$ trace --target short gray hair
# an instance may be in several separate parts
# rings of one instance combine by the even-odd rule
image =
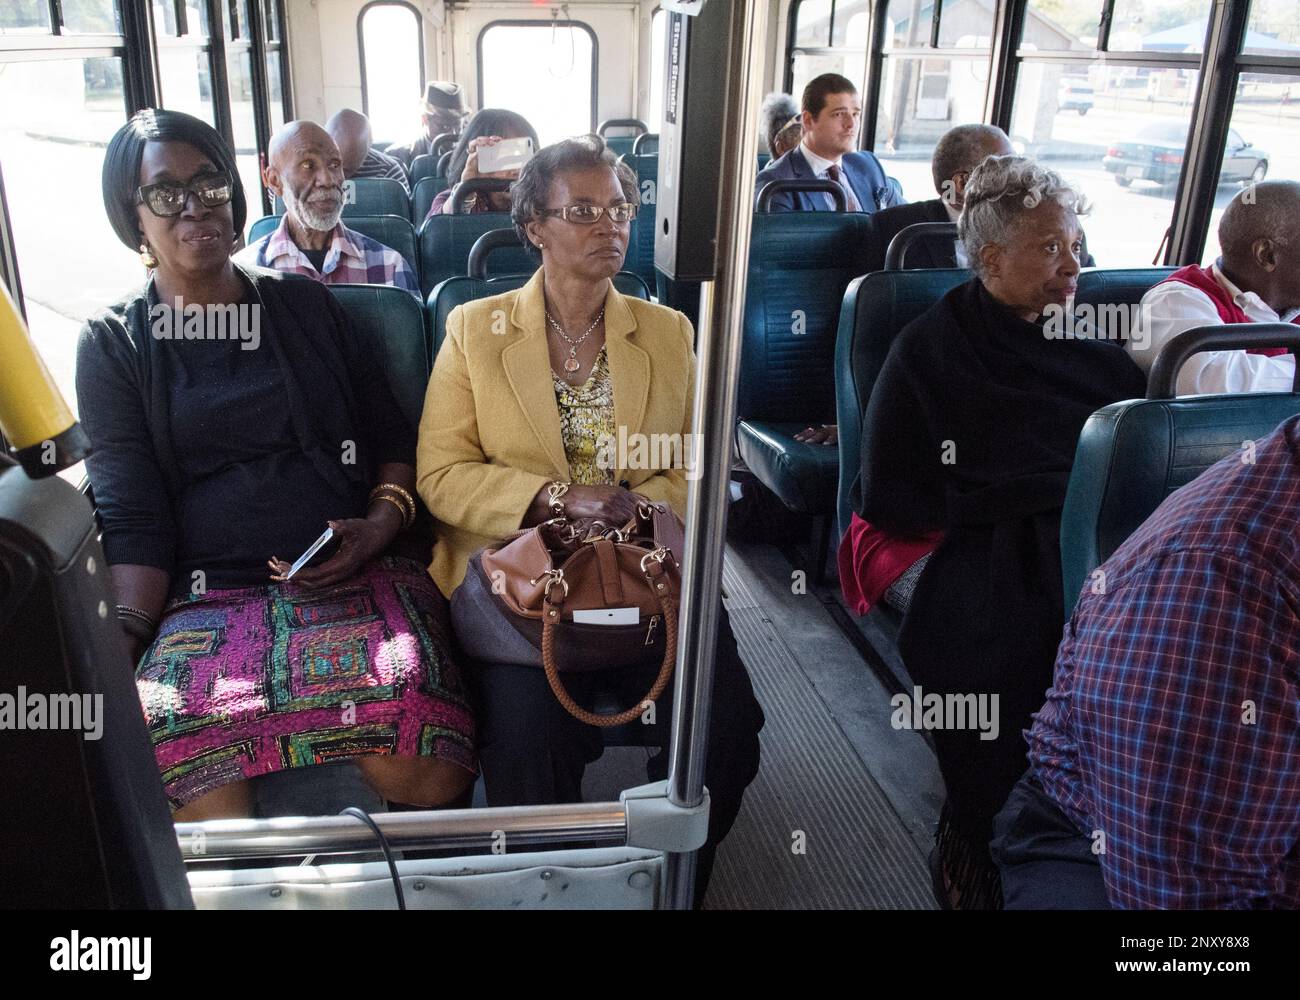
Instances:
[[[986,157],[971,173],[965,188],[963,209],[957,223],[959,237],[974,269],[978,274],[982,268],[980,252],[987,245],[1007,246],[1023,212],[1035,208],[1045,200],[1052,199],[1079,215],[1087,214],[1091,207],[1082,193],[1055,171],[1045,167],[1031,157],[1016,155]]]
[[[619,161],[599,135],[586,135],[561,141],[543,148],[524,165],[517,180],[511,187],[511,219],[519,238],[530,252],[539,256],[526,231],[527,224],[540,218],[542,210],[546,208],[553,182],[558,174],[604,167],[613,170],[627,201],[639,205],[639,190],[637,178],[631,168]]]
[[[1000,143],[1010,142],[1004,131],[996,126],[976,123],[955,126],[943,135],[936,145],[932,157],[932,176],[936,190],[944,194],[944,184],[959,172],[972,170],[990,153],[990,149]]]
[[[792,118],[800,113],[793,96],[782,92],[773,92],[765,96],[760,109],[760,129],[769,151],[775,155],[774,143],[778,134],[788,127]]]

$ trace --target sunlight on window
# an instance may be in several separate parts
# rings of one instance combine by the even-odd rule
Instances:
[[[363,15],[362,28],[367,115],[371,123],[374,141],[394,141],[409,132],[421,94],[420,37],[420,20],[411,8],[396,4],[384,4],[368,8]]]
[[[522,114],[535,128],[543,146],[564,138],[594,131],[592,82],[595,69],[592,36],[579,23],[490,26],[481,37],[481,76],[484,107],[504,108]]]

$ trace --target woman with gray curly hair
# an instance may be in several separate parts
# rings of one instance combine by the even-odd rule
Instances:
[[[690,439],[695,363],[691,325],[683,314],[619,292],[611,281],[623,263],[638,202],[636,180],[595,135],[546,146],[524,166],[512,192],[512,221],[542,265],[523,288],[456,307],[450,316],[428,389],[417,451],[417,487],[436,523],[431,575],[459,613],[473,613],[476,576],[466,574],[474,552],[551,518],[557,501],[570,521],[592,528],[625,524],[643,500],[663,501],[684,517],[688,472],[662,449],[651,455],[635,447],[611,461],[600,441]],[[480,752],[489,806],[580,802],[583,771],[604,749],[600,731],[571,717],[552,694],[542,669],[514,656],[505,641],[493,662],[464,658],[478,693]],[[695,898],[702,899],[715,849],[738,815],[744,789],[757,773],[762,715],[724,610],[720,608],[706,780],[711,796],[708,842],[699,854]],[[567,675],[569,693],[588,709],[610,672]],[[627,705],[650,686],[644,670],[628,668],[609,680]],[[659,701],[652,736],[666,742],[670,692]],[[650,781],[667,776],[666,752],[646,763]]]
[[[1077,215],[1087,207],[1081,195],[1055,172],[1024,156],[991,156],[970,174],[958,228],[976,273],[901,331],[876,382],[864,420],[861,465],[862,502],[840,551],[841,582],[851,603],[864,611],[923,558],[903,619],[899,646],[909,673],[925,694],[982,706],[979,725],[947,719],[933,734],[947,792],[932,860],[937,894],[944,905],[978,909],[1000,905],[1000,886],[988,852],[993,818],[1027,765],[1022,733],[1049,685],[1068,595],[1062,593],[1059,540],[1060,516],[1079,432],[1089,415],[1109,403],[1144,394],[1144,376],[1118,345],[1095,340],[1058,338],[1044,322],[1054,309],[1063,309],[1075,290],[1083,243]]]

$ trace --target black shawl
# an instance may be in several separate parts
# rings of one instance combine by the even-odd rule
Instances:
[[[940,528],[946,534],[918,583],[900,635],[900,650],[910,675],[925,693],[999,694],[998,739],[982,741],[975,729],[934,733],[954,821],[972,840],[987,841],[991,819],[1026,766],[1022,731],[1044,699],[1062,631],[1063,603],[1059,540],[1060,516],[1079,433],[1088,416],[1108,403],[1144,395],[1144,376],[1119,345],[1087,339],[1050,339],[1042,326],[1025,321],[994,299],[977,278],[951,291],[899,334],[874,388],[863,424],[861,517],[890,533],[910,537]]]

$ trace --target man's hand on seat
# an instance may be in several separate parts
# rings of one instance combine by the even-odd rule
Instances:
[[[795,435],[795,440],[803,443],[833,446],[838,445],[838,432],[837,425],[820,425],[820,427],[809,427]]]

